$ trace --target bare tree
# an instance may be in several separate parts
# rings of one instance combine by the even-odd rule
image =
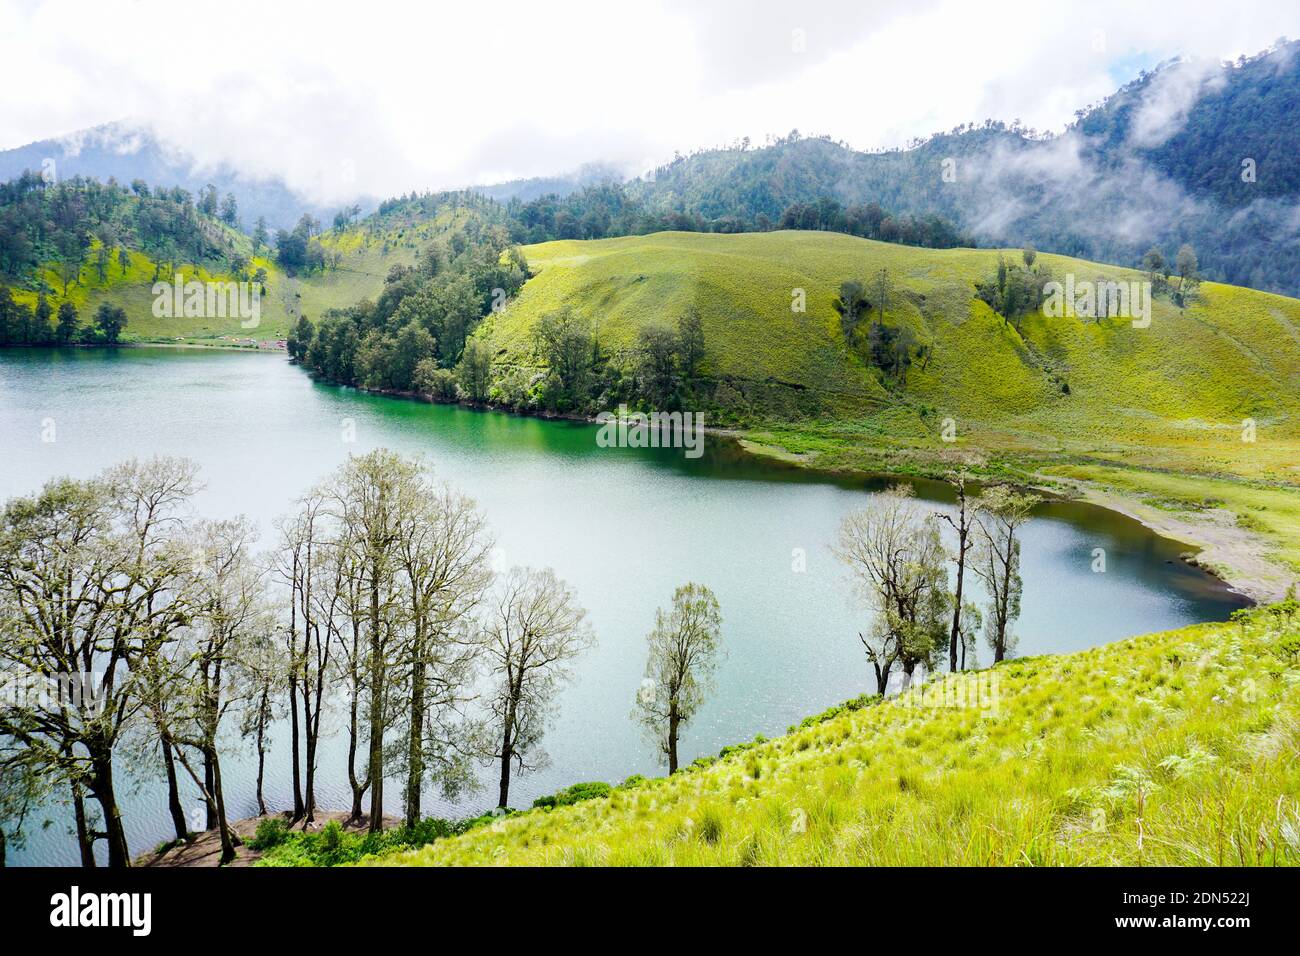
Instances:
[[[270,633],[252,636],[244,655],[244,667],[249,685],[240,727],[241,736],[253,738],[257,761],[255,795],[259,815],[266,815],[268,811],[264,795],[266,759],[271,742],[270,731],[273,723],[282,716],[282,708],[278,706],[279,695],[287,685],[288,677],[284,659],[274,637]]]
[[[404,800],[407,826],[414,826],[420,818],[421,794],[426,775],[432,775],[449,795],[469,781],[470,731],[460,724],[458,707],[467,701],[477,643],[466,622],[491,581],[490,552],[493,544],[475,501],[445,484],[436,485],[421,473],[416,496],[403,513],[396,558],[408,608],[407,643],[400,656],[407,671],[406,751],[404,758],[406,777]]]
[[[399,668],[405,610],[399,575],[400,540],[404,530],[403,513],[419,506],[424,468],[419,463],[382,449],[350,458],[329,484],[332,511],[342,524],[341,546],[348,550],[360,577],[364,609],[365,670],[364,677],[367,690],[368,770],[370,796],[369,832],[382,830],[385,766],[384,743],[394,704],[390,697],[393,670]]]
[[[569,675],[568,662],[594,643],[595,637],[573,590],[548,569],[513,568],[502,584],[495,609],[483,629],[485,653],[495,686],[488,701],[493,718],[482,741],[481,756],[500,762],[499,807],[507,807],[512,764],[521,772],[543,767],[547,756],[539,747],[555,704],[556,692]]]
[[[290,588],[290,610],[287,636],[288,679],[292,716],[295,817],[313,823],[316,806],[315,777],[326,681],[334,642],[329,639],[342,599],[338,561],[330,561],[331,551],[336,548],[326,496],[316,489],[300,499],[298,512],[280,522],[281,545],[280,574]],[[303,756],[302,786],[299,792],[299,745],[301,741]],[[301,724],[296,710],[301,703]]]
[[[170,706],[152,710],[156,724],[205,800],[210,818],[209,829],[217,829],[222,846],[221,863],[233,861],[237,839],[228,821],[218,742],[224,717],[246,701],[253,686],[246,672],[245,658],[273,628],[263,597],[263,570],[253,551],[257,533],[249,521],[243,517],[221,521],[206,521],[198,524],[191,542],[193,623],[183,637],[183,651],[169,681],[159,685]],[[194,751],[202,760],[197,766],[186,751]]]
[[[1009,629],[1020,613],[1022,582],[1020,575],[1020,542],[1017,531],[1029,519],[1032,509],[1041,499],[1037,495],[1017,493],[1005,485],[990,487],[981,494],[976,504],[980,535],[980,543],[975,568],[989,595],[988,614],[985,619],[986,635],[994,654],[994,663],[1002,661],[1015,644]]]
[[[938,517],[949,525],[957,535],[957,546],[954,559],[956,563],[956,579],[952,602],[952,618],[949,639],[949,663],[950,671],[958,670],[958,650],[963,604],[964,581],[968,554],[975,545],[975,513],[968,500],[966,485],[968,477],[963,470],[948,473],[947,480],[956,490],[958,511],[956,519],[945,513],[938,513]],[[1025,249],[1027,263],[1032,263],[1032,246]]]
[[[886,310],[894,295],[895,286],[892,278],[887,269],[882,268],[872,277],[871,284],[872,293],[875,299],[878,312],[877,321],[882,324],[886,321]]]
[[[701,706],[715,670],[721,646],[721,617],[718,603],[712,591],[703,585],[691,583],[675,589],[671,611],[656,610],[655,626],[647,637],[649,652],[644,679],[637,695],[634,713],[666,758],[670,775],[678,769],[678,745],[681,729],[689,723]]]
[[[897,485],[878,495],[869,508],[845,516],[834,551],[848,569],[855,588],[863,602],[874,612],[870,628],[858,635],[875,672],[878,693],[885,694],[893,666],[901,665],[909,684],[917,666],[932,667],[947,630],[945,623],[949,602],[944,555],[936,524],[915,505],[911,485]]]
[[[129,852],[117,796],[113,748],[143,713],[134,671],[173,640],[190,615],[180,591],[187,568],[186,551],[176,540],[181,513],[197,486],[194,464],[181,459],[130,461],[88,481],[53,480],[35,497],[10,500],[0,523],[0,661],[14,674],[64,679],[60,692],[35,694],[0,712],[0,734],[22,745],[21,763],[34,774],[70,787],[83,863],[93,863],[92,844],[98,838],[106,840],[110,867],[129,866]],[[83,798],[87,790],[100,805],[102,831],[91,831]]]
[[[370,785],[368,770],[364,776],[357,772],[357,759],[363,740],[362,710],[366,693],[365,666],[366,653],[363,632],[366,620],[365,591],[360,572],[358,556],[349,548],[339,547],[333,550],[333,559],[338,565],[337,575],[341,586],[342,617],[334,621],[331,634],[336,646],[333,658],[336,676],[346,686],[348,703],[348,738],[347,769],[352,802],[349,820],[356,823],[364,815],[364,800]]]

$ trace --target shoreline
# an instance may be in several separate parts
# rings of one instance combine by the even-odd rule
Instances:
[[[190,868],[220,868],[221,841],[217,829],[192,832],[190,841],[182,843],[174,840],[155,849],[133,856],[131,867]],[[226,866],[233,867],[246,867],[254,865],[264,855],[248,845],[262,820],[278,819],[289,823],[291,811],[280,811],[229,822],[231,829],[242,842],[236,849],[236,859]],[[317,810],[315,822],[308,824],[301,821],[290,828],[291,832],[319,832],[327,822],[338,821],[346,832],[362,832],[368,827],[369,817],[364,815],[352,824],[348,822],[350,811]],[[383,818],[384,830],[402,825],[403,820],[387,813]]]
[[[1137,497],[1089,480],[1051,476],[1033,470],[1021,486],[1053,498],[1081,501],[1128,517],[1157,535],[1195,550],[1183,559],[1221,582],[1225,587],[1257,604],[1280,600],[1298,577],[1284,566],[1264,556],[1273,549],[1261,534],[1235,524],[1230,511],[1212,512],[1194,519],[1186,511],[1176,514],[1153,507]],[[753,430],[734,427],[703,426],[704,434],[730,441],[748,457],[776,468],[791,468],[826,478],[880,478],[906,480],[915,478],[942,481],[941,469],[923,469],[919,472],[819,467],[814,454],[794,453],[782,447],[752,440]],[[472,411],[501,413],[517,417],[595,425],[598,421],[592,416],[516,409],[489,402],[479,403],[445,399],[414,392],[335,383],[323,380],[289,357],[289,363],[300,368],[312,381],[369,394],[430,404],[451,405]],[[287,355],[284,348],[181,342],[129,342],[116,345],[71,345],[76,348],[162,348]],[[1178,475],[1194,481],[1204,476],[1179,471]],[[1070,494],[1062,494],[1061,485],[1068,487]]]

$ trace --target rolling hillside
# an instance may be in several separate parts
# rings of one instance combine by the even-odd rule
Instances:
[[[1014,660],[982,672],[952,675],[881,704],[862,701],[811,719],[781,738],[736,747],[670,778],[631,779],[608,794],[567,806],[523,812],[415,850],[376,856],[367,862],[384,865],[1300,865],[1300,696],[1300,623],[1293,603],[1255,611],[1238,623],[1210,624],[1134,638],[1075,654]]]
[[[1157,297],[1149,328],[1134,328],[1128,319],[1048,318],[1037,312],[1026,315],[1019,332],[974,296],[975,283],[996,270],[998,250],[927,250],[823,233],[781,232],[727,236],[674,233],[587,242],[559,241],[524,248],[535,276],[506,310],[487,319],[479,334],[490,340],[502,364],[531,362],[531,333],[539,317],[565,303],[591,318],[604,348],[630,348],[642,325],[673,322],[688,309],[699,311],[705,330],[704,376],[726,384],[724,401],[770,419],[811,408],[811,426],[832,419],[883,440],[940,447],[942,420],[953,419],[958,445],[1083,452],[1151,446],[1212,456],[1217,470],[1245,474],[1275,472],[1300,480],[1295,452],[1300,435],[1300,300],[1210,283],[1186,311]],[[846,347],[834,303],[842,281],[867,278],[887,268],[898,289],[885,320],[911,327],[919,342],[933,346],[930,361],[913,365],[903,384],[882,381],[858,351]],[[1052,255],[1038,257],[1056,279],[1141,281],[1139,272]],[[1242,421],[1256,421],[1258,441],[1242,443]],[[806,292],[806,312],[791,311],[797,289]]]
[[[317,321],[329,309],[344,308],[381,294],[388,271],[397,266],[411,266],[433,239],[464,224],[472,215],[454,207],[439,207],[432,215],[414,215],[400,204],[396,210],[371,216],[347,228],[326,230],[318,238],[331,264],[324,270],[301,276],[288,275],[271,257],[251,257],[251,241],[241,234],[233,233],[234,247],[250,258],[251,268],[264,267],[267,271],[266,294],[262,301],[262,322],[256,330],[243,330],[238,321],[198,319],[155,319],[150,310],[152,299],[149,282],[115,282],[111,274],[108,288],[98,288],[89,269],[82,290],[92,310],[103,299],[128,307],[130,336],[145,340],[181,339],[198,344],[221,344],[222,339],[283,339],[300,314]],[[227,273],[204,274],[200,278],[232,279]],[[152,276],[152,265],[147,256],[140,255],[143,264]]]
[[[173,342],[216,345],[239,341],[284,339],[297,315],[317,316],[329,308],[343,307],[380,292],[387,269],[396,264],[410,264],[414,257],[410,249],[382,249],[382,244],[368,243],[362,236],[346,234],[322,236],[322,244],[342,253],[338,267],[302,280],[288,275],[266,256],[249,257],[250,271],[263,267],[267,274],[258,327],[245,330],[238,318],[156,318],[152,311],[155,262],[146,252],[129,251],[130,267],[124,271],[114,264],[102,282],[92,268],[84,268],[80,284],[69,286],[67,297],[88,321],[100,304],[105,302],[125,308],[129,323],[123,337],[128,341]],[[177,263],[177,270],[188,280],[230,282],[237,278],[217,263]],[[48,296],[53,309],[65,300],[51,270],[45,270],[46,282],[55,289]],[[35,292],[15,290],[15,300],[30,305],[36,300]],[[235,244],[251,253],[247,237],[238,236]],[[158,281],[170,282],[170,275],[164,268]]]
[[[172,275],[167,265],[160,267],[148,251],[127,247],[129,263],[124,269],[113,255],[102,279],[94,265],[102,242],[93,238],[84,256],[78,279],[68,286],[66,299],[75,304],[85,323],[104,301],[126,309],[128,320],[125,341],[174,342],[214,345],[283,339],[300,314],[315,320],[330,309],[347,307],[380,294],[389,271],[396,266],[411,266],[433,239],[466,223],[474,214],[449,204],[416,215],[406,203],[395,203],[393,208],[345,228],[331,229],[317,236],[328,262],[327,268],[297,277],[287,273],[264,247],[256,257],[249,237],[212,219],[201,222],[219,253],[195,261],[196,256],[177,256],[173,264],[186,280],[230,282],[238,278],[230,270],[229,259],[236,256],[244,258],[248,276],[264,268],[266,277],[260,325],[245,330],[238,318],[155,317],[152,313],[154,280],[169,282]],[[65,300],[56,261],[43,264],[25,284],[11,286],[15,300],[30,307],[38,297],[34,290],[44,281],[53,310]]]

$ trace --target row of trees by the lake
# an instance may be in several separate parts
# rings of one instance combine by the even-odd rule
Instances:
[[[186,786],[201,795],[204,828],[220,835],[222,863],[235,859],[237,844],[222,767],[233,749],[257,759],[253,798],[261,816],[269,810],[264,788],[268,759],[289,760],[293,788],[287,817],[305,827],[320,817],[318,771],[322,735],[344,727],[350,820],[379,833],[392,786],[399,793],[406,828],[421,825],[423,795],[433,787],[449,797],[479,792],[484,769],[496,768],[496,807],[509,808],[512,778],[546,762],[543,741],[565,684],[597,637],[576,591],[549,568],[494,569],[494,543],[486,517],[469,496],[435,477],[421,461],[379,450],[349,459],[279,518],[267,549],[247,518],[201,519],[192,506],[201,484],[196,465],[182,458],[130,461],[89,479],[56,478],[34,495],[11,499],[0,517],[0,780],[0,862],[6,843],[48,826],[50,813],[68,813],[83,865],[96,865],[98,843],[111,867],[130,863],[120,792],[141,783],[165,789],[174,839],[188,842],[197,828],[181,801]],[[896,668],[911,682],[919,669],[972,667],[981,620],[996,662],[1012,651],[1021,593],[1018,532],[1036,499],[999,486],[969,497],[965,475],[955,475],[957,515],[927,511],[900,485],[845,518],[835,548],[868,615],[859,637],[883,695]],[[678,771],[681,738],[706,700],[723,647],[719,601],[704,584],[687,583],[677,589],[648,632],[645,677],[632,695],[632,715],[671,774]],[[989,600],[983,612],[969,599],[969,576],[981,580]],[[290,745],[271,748],[272,736],[287,732]]]
[[[0,346],[23,345],[116,344],[128,323],[125,309],[110,303],[101,303],[94,313],[84,319],[73,302],[64,299],[55,310],[44,292],[30,305],[17,301],[8,287],[0,284]]]
[[[164,788],[176,840],[190,840],[195,828],[181,803],[182,780],[202,795],[206,828],[220,834],[223,863],[234,858],[237,840],[229,818],[222,759],[233,745],[256,755],[255,804],[267,813],[263,786],[273,728],[289,727],[293,819],[306,824],[317,818],[317,758],[327,713],[346,726],[351,819],[381,829],[388,786],[398,787],[408,827],[422,820],[421,795],[434,786],[449,796],[477,788],[479,767],[498,768],[497,806],[508,807],[512,776],[545,762],[542,740],[574,661],[596,638],[574,589],[548,569],[493,570],[493,538],[474,500],[434,478],[423,463],[381,450],[353,458],[304,496],[276,526],[276,540],[264,551],[248,519],[201,520],[191,509],[200,481],[195,464],[171,457],[125,463],[89,480],[55,479],[34,495],[8,501],[0,527],[0,670],[6,681],[0,716],[0,862],[6,840],[23,840],[57,806],[68,809],[83,865],[94,865],[101,840],[110,866],[131,862],[122,813],[123,766]],[[678,741],[704,699],[720,644],[721,615],[709,588],[690,583],[678,589],[649,632],[645,678],[634,696],[634,714],[671,770],[677,770]]]

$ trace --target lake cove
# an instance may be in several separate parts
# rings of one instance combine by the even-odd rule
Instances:
[[[583,779],[616,782],[634,773],[661,774],[654,751],[628,716],[645,667],[645,636],[679,584],[694,580],[712,587],[720,603],[724,652],[713,693],[682,739],[683,763],[759,734],[776,735],[806,716],[875,688],[856,634],[867,624],[829,547],[841,519],[891,482],[884,479],[831,480],[791,468],[775,468],[710,435],[697,459],[676,448],[600,447],[595,424],[521,417],[377,396],[315,382],[277,354],[131,347],[118,350],[12,350],[0,354],[0,435],[6,448],[0,490],[5,497],[33,492],[56,475],[88,476],[131,456],[182,455],[198,461],[205,486],[195,505],[204,516],[248,515],[261,530],[260,547],[272,547],[274,518],[291,510],[294,500],[352,454],[381,447],[424,456],[437,475],[475,498],[494,532],[496,567],[548,566],[572,585],[589,613],[598,643],[578,660],[544,743],[551,763],[512,782],[511,803],[517,807]],[[1124,515],[1076,501],[1044,504],[1023,531],[1024,612],[1016,628],[1019,655],[1073,650],[1204,620],[1222,620],[1244,602],[1212,577],[1178,559],[1185,546],[1159,537]],[[165,787],[147,773],[134,791],[124,782],[121,801],[132,854],[147,851],[169,835]],[[49,830],[33,824],[26,848],[10,848],[11,863],[76,863],[67,807],[55,806]],[[232,733],[222,763],[231,820],[255,816],[253,750]],[[349,806],[341,715],[336,707],[317,770],[318,802],[324,809]],[[268,756],[266,794],[272,810],[286,807],[290,790],[288,734],[278,731]],[[492,789],[451,801],[430,792],[426,813],[460,816],[492,805]],[[946,485],[913,480],[918,496],[938,510],[950,507]],[[389,785],[390,812],[400,811],[400,786]],[[1105,571],[1094,571],[1097,548],[1105,551]],[[198,805],[187,791],[187,813]],[[979,662],[992,659],[981,644]]]

